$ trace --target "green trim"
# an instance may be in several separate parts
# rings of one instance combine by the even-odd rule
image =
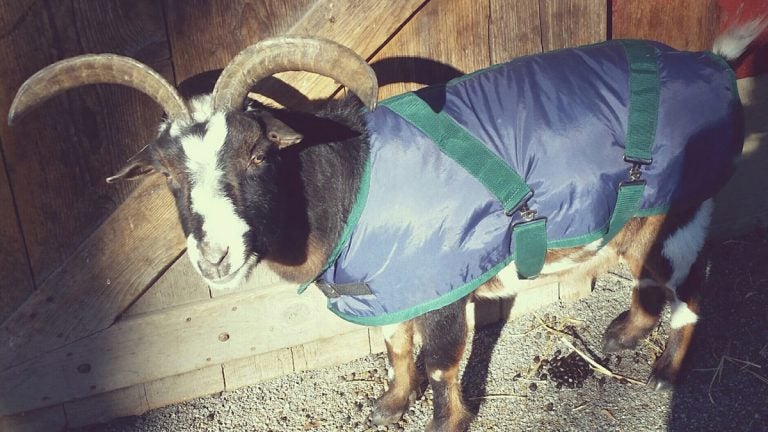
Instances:
[[[432,139],[442,152],[459,164],[499,200],[506,212],[511,213],[532,194],[529,187],[513,168],[444,112],[435,112],[422,97],[429,97],[430,91],[405,94],[381,103]]]
[[[603,240],[603,244],[607,243],[615,237],[615,236],[637,212],[640,206],[645,190],[645,181],[622,183],[619,187],[616,204],[608,224],[609,229]]]
[[[658,112],[660,96],[660,81],[657,60],[657,52],[655,47],[642,41],[625,40],[620,42],[625,50],[629,66],[629,84],[630,88],[629,103],[629,115],[625,156],[629,160],[652,161],[652,148],[655,138],[658,120]]]
[[[372,326],[378,326],[392,324],[411,319],[428,312],[439,309],[468,295],[481,285],[486,282],[515,260],[516,255],[512,253],[509,257],[468,283],[457,288],[442,296],[425,303],[392,313],[369,317],[361,317],[345,314],[333,309],[329,300],[327,306],[330,311],[346,321],[361,325]],[[547,242],[547,249],[560,249],[581,246],[599,240],[605,236],[608,228],[607,224],[597,230],[580,236]],[[640,209],[634,217],[643,217],[668,213],[668,207],[656,207],[645,209]]]
[[[525,222],[519,223],[513,226],[513,233],[516,255],[517,251],[521,252],[516,262],[517,271],[519,276],[524,279],[529,279],[534,278],[539,275],[544,264],[547,250],[547,242],[546,217]]]
[[[370,186],[371,168],[371,157],[369,155],[366,161],[360,182],[355,202],[349,215],[343,231],[336,245],[322,269],[315,277],[301,285],[297,290],[298,294],[301,294],[322,274],[335,263],[352,234],[359,220],[367,201]]]
[[[514,260],[514,254],[509,257],[470,282],[449,292],[442,296],[425,303],[403,310],[377,316],[365,317],[360,317],[352,315],[348,315],[333,309],[329,300],[328,303],[328,309],[341,318],[345,320],[356,324],[370,326],[381,326],[400,322],[408,320],[428,312],[439,309],[460,299],[468,295],[497,274]]]

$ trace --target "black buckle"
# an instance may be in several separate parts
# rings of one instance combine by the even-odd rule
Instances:
[[[527,207],[527,203],[531,198],[534,192],[530,191],[521,199],[515,207],[505,211],[506,216],[511,216],[515,214],[517,212],[524,207]]]
[[[341,295],[334,289],[333,285],[327,282],[316,280],[316,285],[326,297],[331,298],[337,298]]]

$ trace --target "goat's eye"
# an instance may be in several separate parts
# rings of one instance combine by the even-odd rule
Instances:
[[[261,164],[265,159],[265,155],[262,153],[252,154],[251,156],[249,165],[253,166],[257,166]]]

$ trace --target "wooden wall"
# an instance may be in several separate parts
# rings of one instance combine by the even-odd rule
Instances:
[[[0,121],[0,275],[0,430],[54,430],[140,412],[196,396],[234,388],[283,374],[333,364],[383,350],[378,331],[346,324],[325,310],[323,297],[315,289],[300,297],[269,274],[260,274],[247,284],[230,291],[210,290],[190,267],[171,197],[159,179],[108,186],[103,180],[152,137],[162,112],[149,98],[131,90],[114,86],[94,86],[63,93],[12,127]],[[90,52],[112,52],[137,58],[182,87],[211,71],[222,68],[238,51],[263,38],[280,34],[310,34],[330,38],[349,46],[372,63],[382,81],[381,98],[523,55],[594,42],[656,26],[657,13],[643,2],[609,2],[605,0],[399,0],[394,8],[392,2],[377,0],[22,0],[0,2],[0,111],[4,116],[19,85],[35,71],[59,59]],[[588,286],[532,286],[516,299],[513,317],[547,302],[588,294]],[[704,35],[717,20],[702,1],[689,8],[676,0],[681,19],[663,22],[676,28],[663,36],[680,37],[680,26]],[[331,79],[288,72],[278,77],[312,97],[326,97],[339,89]],[[506,316],[507,304],[478,305],[478,322],[490,322]],[[274,96],[282,87],[268,84],[259,89]]]

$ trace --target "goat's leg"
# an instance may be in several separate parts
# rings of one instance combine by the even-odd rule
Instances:
[[[611,322],[604,333],[603,342],[603,352],[608,353],[618,352],[622,350],[635,348],[639,341],[648,335],[657,324],[666,301],[665,289],[652,279],[640,277],[638,284],[632,289],[632,297],[630,309],[623,312]]]
[[[383,327],[389,363],[388,374],[388,389],[374,404],[372,412],[372,422],[377,425],[384,425],[397,422],[405,412],[410,404],[419,396],[420,387],[413,354],[413,319],[399,324]]]
[[[467,334],[467,328],[465,310],[466,298],[440,309],[430,312],[416,319],[417,328],[423,339],[422,351],[429,380],[433,390],[434,398],[433,418],[427,428],[428,431],[440,431],[449,432],[466,430],[472,417],[465,408],[461,392],[461,386],[459,376],[459,365],[464,352]]]
[[[696,323],[698,319],[700,290],[702,283],[703,270],[696,266],[687,277],[685,282],[677,289],[672,304],[672,310],[670,322],[670,333],[663,354],[656,360],[648,380],[648,385],[657,390],[664,390],[672,387],[676,381],[689,347],[692,341]],[[685,296],[685,301],[680,300],[678,296]]]

